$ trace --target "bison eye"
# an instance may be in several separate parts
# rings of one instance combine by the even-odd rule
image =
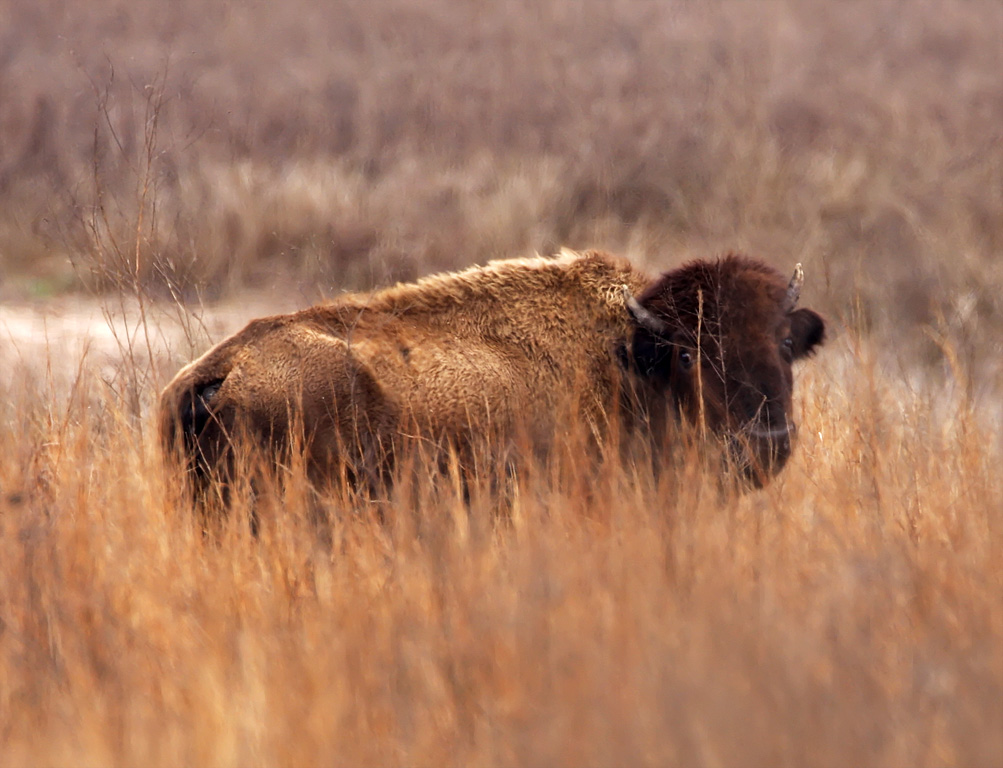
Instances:
[[[679,353],[679,361],[681,366],[683,370],[689,370],[692,366],[693,362],[692,355],[689,351],[684,350]]]
[[[781,342],[781,352],[784,358],[789,361],[793,359],[793,338],[790,335]]]

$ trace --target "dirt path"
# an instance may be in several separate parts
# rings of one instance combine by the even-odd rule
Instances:
[[[136,302],[75,297],[63,297],[42,302],[0,304],[0,381],[8,383],[21,374],[43,374],[57,382],[74,375],[81,367],[98,370],[106,376],[130,359],[145,367],[150,366],[158,377],[169,376],[171,371],[245,324],[251,318],[288,309],[259,295],[205,307],[181,308],[173,304],[155,303],[141,308]]]

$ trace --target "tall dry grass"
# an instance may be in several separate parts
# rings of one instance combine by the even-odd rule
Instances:
[[[253,539],[239,508],[216,537],[206,537],[165,479],[154,435],[86,365],[71,385],[47,392],[45,375],[18,374],[6,393],[0,442],[0,749],[3,765],[786,765],[989,766],[1003,760],[1003,457],[998,418],[990,421],[959,393],[907,384],[881,367],[878,350],[849,335],[801,371],[797,408],[802,437],[793,461],[767,490],[741,495],[722,492],[714,478],[689,459],[655,477],[647,467],[610,461],[597,471],[566,460],[522,480],[506,517],[493,515],[489,497],[465,504],[453,485],[433,475],[402,487],[380,510],[328,500],[329,521],[318,528],[315,501],[295,476],[280,496],[259,496],[260,535]]]

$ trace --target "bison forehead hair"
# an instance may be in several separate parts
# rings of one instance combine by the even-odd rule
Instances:
[[[715,261],[693,261],[654,280],[638,298],[642,305],[680,331],[692,333],[699,327],[712,339],[727,340],[740,345],[744,336],[774,332],[784,313],[784,302],[788,289],[788,282],[779,272],[762,261],[738,254],[729,254]]]

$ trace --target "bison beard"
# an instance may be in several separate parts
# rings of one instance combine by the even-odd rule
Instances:
[[[666,421],[688,422],[724,441],[741,471],[758,486],[768,481],[788,461],[796,432],[792,417],[793,361],[810,356],[824,340],[825,324],[817,312],[796,308],[803,280],[799,264],[790,283],[764,262],[737,255],[690,263],[653,279],[625,261],[600,252],[563,252],[557,257],[500,261],[371,293],[346,295],[334,302],[290,314],[256,320],[181,370],[160,396],[160,424],[163,447],[171,465],[194,479],[196,488],[227,487],[239,446],[270,465],[297,450],[314,484],[344,481],[373,488],[391,483],[402,452],[417,445],[435,462],[452,461],[471,472],[486,460],[508,461],[519,444],[544,457],[572,419],[600,443],[619,431],[650,440],[657,454],[674,449],[662,431]]]

